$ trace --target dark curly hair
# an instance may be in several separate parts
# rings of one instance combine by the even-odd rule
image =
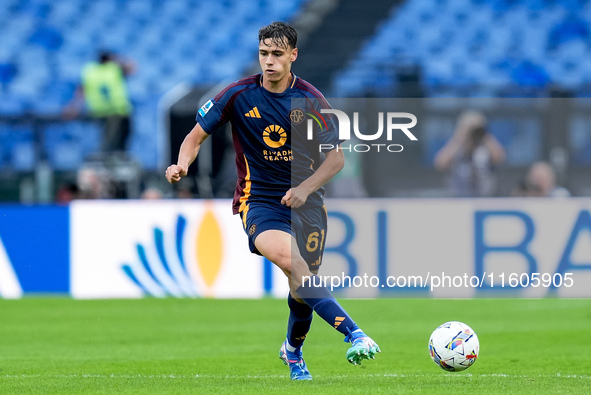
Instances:
[[[270,39],[272,43],[278,46],[283,46],[287,44],[287,46],[292,48],[296,48],[298,35],[296,30],[290,25],[284,22],[272,22],[271,24],[260,29],[258,37],[260,42],[265,40]]]

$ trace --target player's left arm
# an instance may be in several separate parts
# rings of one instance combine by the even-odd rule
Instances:
[[[305,180],[297,187],[289,189],[281,201],[281,203],[293,208],[301,207],[306,201],[308,196],[323,186],[335,175],[343,168],[345,160],[339,144],[339,149],[334,149],[326,153],[326,157],[324,161],[319,167],[314,174]]]

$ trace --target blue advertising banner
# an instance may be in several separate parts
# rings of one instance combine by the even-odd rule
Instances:
[[[0,206],[0,297],[19,297],[21,293],[69,293],[70,289],[69,284],[70,239],[69,234],[69,206],[11,206]]]
[[[411,296],[440,298],[503,297],[591,297],[591,198],[557,199],[516,199],[335,199],[327,201],[329,232],[319,240],[326,247],[319,276],[330,289],[346,297],[390,297]],[[68,206],[0,206],[0,298],[18,298],[28,294],[66,294],[76,298],[110,298],[171,297],[257,298],[266,295],[282,297],[289,291],[283,272],[260,256],[251,254],[240,218],[231,214],[229,200],[203,201],[162,201],[77,201]]]

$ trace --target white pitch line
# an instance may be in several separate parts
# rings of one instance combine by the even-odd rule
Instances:
[[[135,374],[137,375],[117,374],[58,374],[52,375],[30,374],[23,374],[21,375],[2,375],[0,378],[23,378],[27,379],[32,378],[111,378],[122,379],[145,378],[151,379],[155,378],[160,379],[198,379],[202,378],[207,379],[265,379],[286,378],[288,375],[211,375],[207,374],[183,375],[171,374],[153,375]],[[490,377],[513,378],[559,378],[591,380],[591,376],[587,375],[569,374],[564,374],[558,373],[554,375],[522,375],[497,373],[485,374],[461,374],[448,373],[441,377],[466,378],[464,377],[483,378]],[[436,374],[409,374],[386,373],[382,374],[365,374],[364,377],[386,377],[399,378],[436,377]],[[320,378],[345,378],[354,377],[358,378],[360,376],[340,375],[330,375],[322,376],[316,375]]]

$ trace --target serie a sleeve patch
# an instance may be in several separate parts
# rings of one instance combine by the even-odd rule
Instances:
[[[200,117],[204,117],[207,113],[213,106],[213,104],[212,100],[208,100],[198,111],[198,113],[202,116]]]

